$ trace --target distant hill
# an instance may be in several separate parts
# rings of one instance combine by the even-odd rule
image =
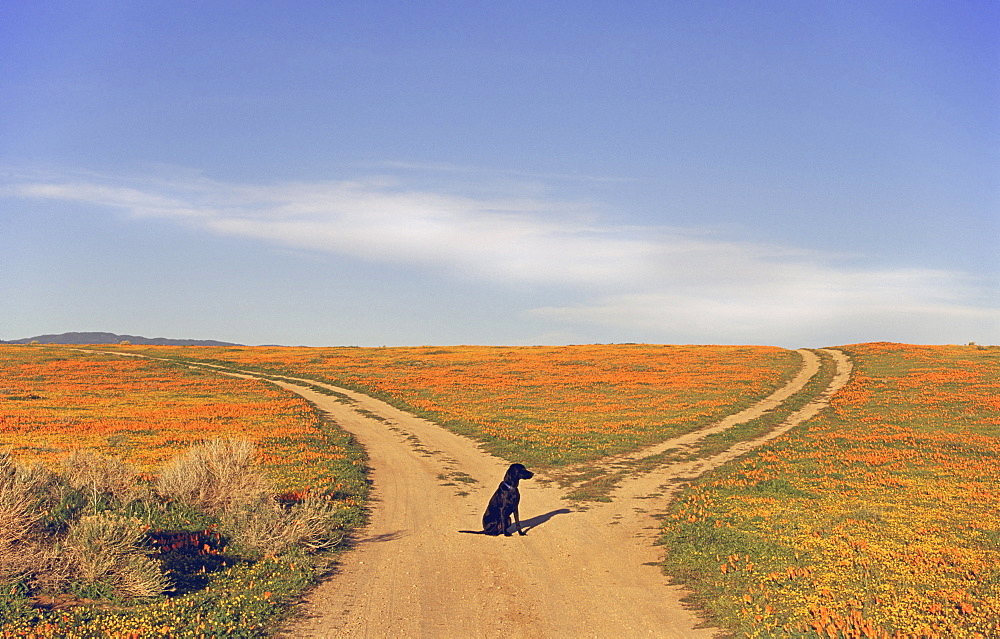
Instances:
[[[120,344],[123,340],[135,345],[207,346],[242,346],[239,344],[210,340],[173,339],[165,338],[151,338],[129,335],[121,335],[103,332],[71,332],[56,335],[50,334],[8,341],[0,340],[1,344],[28,344],[35,342],[42,344]]]

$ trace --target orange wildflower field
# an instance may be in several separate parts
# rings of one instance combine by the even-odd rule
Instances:
[[[695,482],[672,505],[664,527],[668,572],[691,585],[715,617],[746,636],[901,637],[1000,637],[1000,348],[910,346],[879,343],[842,347],[855,361],[854,376],[819,416],[750,455]]]
[[[762,447],[690,484],[670,505],[664,519],[665,571],[689,586],[714,623],[749,637],[1000,637],[1000,348],[913,346],[879,343],[841,347],[855,362],[852,379],[819,415]],[[335,481],[338,464],[356,463],[305,402],[268,384],[191,369],[184,360],[328,382],[365,391],[485,442],[494,453],[539,465],[558,466],[631,450],[687,432],[746,407],[778,388],[794,375],[802,362],[797,352],[768,347],[621,345],[556,347],[416,347],[412,348],[162,347],[118,346],[100,348],[174,359],[175,363],[80,352],[66,347],[0,346],[0,446],[10,447],[18,457],[51,462],[75,446],[122,456],[146,469],[201,440],[233,435],[257,440],[270,474],[286,491]],[[181,599],[163,613],[174,615]]]
[[[665,346],[622,344],[551,347],[489,347],[485,346],[360,348],[180,347],[114,347],[122,350],[202,361],[317,379],[367,392],[463,433],[484,440],[493,453],[540,465],[556,465],[594,459],[648,445],[697,428],[727,414],[741,410],[780,387],[797,372],[802,360],[796,352],[774,347],[748,346]]]
[[[0,445],[25,462],[40,461],[50,465],[72,449],[85,449],[120,457],[148,473],[159,466],[163,461],[204,440],[231,437],[253,440],[258,444],[262,463],[279,489],[292,490],[335,483],[336,464],[345,460],[344,449],[328,439],[319,419],[307,401],[264,382],[235,378],[148,359],[80,352],[75,350],[0,345]]]

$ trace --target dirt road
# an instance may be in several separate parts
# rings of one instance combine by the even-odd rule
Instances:
[[[697,614],[680,603],[685,591],[669,584],[656,565],[662,551],[652,545],[658,527],[652,513],[665,507],[675,489],[669,483],[672,479],[693,477],[766,441],[744,442],[710,459],[669,466],[622,483],[612,502],[581,509],[562,499],[563,490],[531,480],[522,481],[522,521],[529,535],[497,538],[458,532],[479,529],[483,509],[509,463],[482,452],[474,442],[370,397],[335,388],[355,400],[351,406],[291,381],[276,383],[313,401],[359,439],[369,452],[375,500],[370,525],[360,533],[337,574],[314,590],[302,606],[300,620],[283,631],[288,637],[674,637],[687,639],[714,636],[715,631],[703,625]],[[804,372],[777,393],[725,422],[729,426],[754,418],[800,389],[817,369],[815,354],[803,350]],[[831,350],[838,364],[837,376],[826,393],[775,430],[784,431],[812,415],[849,376],[850,364],[843,354]],[[655,447],[659,450],[685,444],[711,431],[710,427]],[[457,481],[462,472],[476,482]]]

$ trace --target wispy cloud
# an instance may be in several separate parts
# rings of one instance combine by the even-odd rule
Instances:
[[[406,187],[391,179],[253,185],[218,182],[201,178],[120,181],[93,176],[8,180],[0,195],[87,203],[127,211],[131,216],[167,218],[214,234],[246,237],[290,247],[431,268],[465,278],[560,287],[575,303],[532,309],[532,314],[565,324],[602,325],[654,339],[698,341],[778,343],[824,339],[824,344],[887,338],[910,341],[1000,340],[1000,311],[990,299],[988,286],[962,273],[914,268],[855,268],[844,256],[733,240],[675,228],[616,225],[605,220],[588,204],[537,197],[472,197]]]

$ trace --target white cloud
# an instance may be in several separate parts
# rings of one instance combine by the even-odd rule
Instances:
[[[654,339],[785,344],[827,336],[826,344],[883,339],[906,341],[1000,341],[1000,308],[976,301],[987,296],[965,274],[936,270],[897,268],[849,268],[845,256],[735,241],[672,228],[620,226],[604,222],[585,204],[532,197],[477,198],[401,187],[391,180],[245,185],[190,178],[171,181],[135,181],[125,184],[89,176],[81,179],[12,181],[0,191],[0,195],[82,202],[125,210],[134,216],[169,218],[205,232],[253,238],[285,246],[440,269],[463,277],[560,287],[578,303],[534,309],[532,314],[562,323],[610,326]]]
[[[972,340],[995,342],[1000,334],[1000,310],[967,304],[963,296],[952,291],[951,286],[962,286],[962,276],[915,270],[845,273],[832,269],[799,265],[790,266],[812,272],[771,280],[743,279],[741,284],[717,283],[681,290],[651,290],[643,293],[605,296],[578,305],[538,308],[533,313],[556,321],[633,328],[638,332],[671,330],[678,340],[791,345],[826,345],[883,339],[921,343],[962,342]]]

